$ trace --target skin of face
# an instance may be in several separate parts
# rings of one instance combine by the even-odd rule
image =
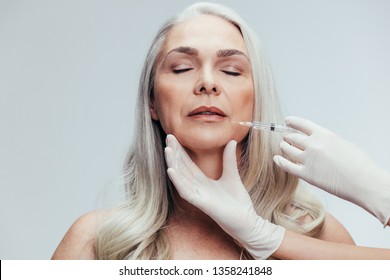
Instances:
[[[222,18],[210,15],[200,15],[178,24],[169,33],[157,66],[154,87],[154,93],[150,109],[152,119],[159,120],[166,134],[173,134],[186,149],[193,153],[209,153],[213,151],[221,152],[228,142],[233,139],[240,143],[249,132],[249,128],[238,125],[233,121],[251,121],[253,112],[254,94],[252,72],[247,50],[241,34],[237,27]]]

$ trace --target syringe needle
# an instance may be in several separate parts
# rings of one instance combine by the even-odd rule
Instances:
[[[298,132],[298,131],[283,124],[279,124],[271,122],[264,122],[254,121],[252,122],[236,122],[239,124],[244,126],[248,126],[253,128],[253,129],[269,131],[280,132]]]

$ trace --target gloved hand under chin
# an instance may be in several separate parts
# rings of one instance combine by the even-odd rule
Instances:
[[[241,181],[237,168],[236,153],[237,141],[230,141],[225,148],[223,156],[223,174],[219,180],[213,180],[207,177],[190,158],[184,149],[173,135],[168,135],[166,141],[165,156],[168,167],[167,171],[170,178],[181,197],[191,203],[213,219],[223,230],[242,244],[255,259],[265,259],[272,255],[280,245],[284,236],[285,228],[275,225],[257,215],[254,209],[249,195]]]
[[[332,132],[310,121],[296,117],[286,118],[286,125],[303,133],[290,133],[285,136],[283,141],[280,146],[284,156],[274,156],[275,163],[285,171],[295,175],[301,178],[309,183],[335,195],[358,205],[365,209],[380,220],[385,226],[388,222],[390,217],[390,174],[381,169],[373,163],[369,157],[354,144],[346,141]]]

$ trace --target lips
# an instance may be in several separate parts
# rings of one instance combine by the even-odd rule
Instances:
[[[222,117],[226,117],[226,114],[220,109],[216,107],[212,107],[202,106],[191,111],[191,112],[187,115],[191,117],[196,116],[212,116],[214,115]]]

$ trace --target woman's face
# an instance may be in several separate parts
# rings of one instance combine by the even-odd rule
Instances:
[[[233,122],[251,120],[254,101],[254,92],[251,68],[245,43],[238,29],[232,24],[218,17],[209,15],[202,15],[188,20],[175,26],[170,32],[164,46],[161,58],[157,66],[154,87],[154,95],[151,106],[151,115],[154,120],[159,120],[166,133],[175,135],[182,145],[191,150],[204,150],[224,147],[232,139],[241,142],[250,130]]]

